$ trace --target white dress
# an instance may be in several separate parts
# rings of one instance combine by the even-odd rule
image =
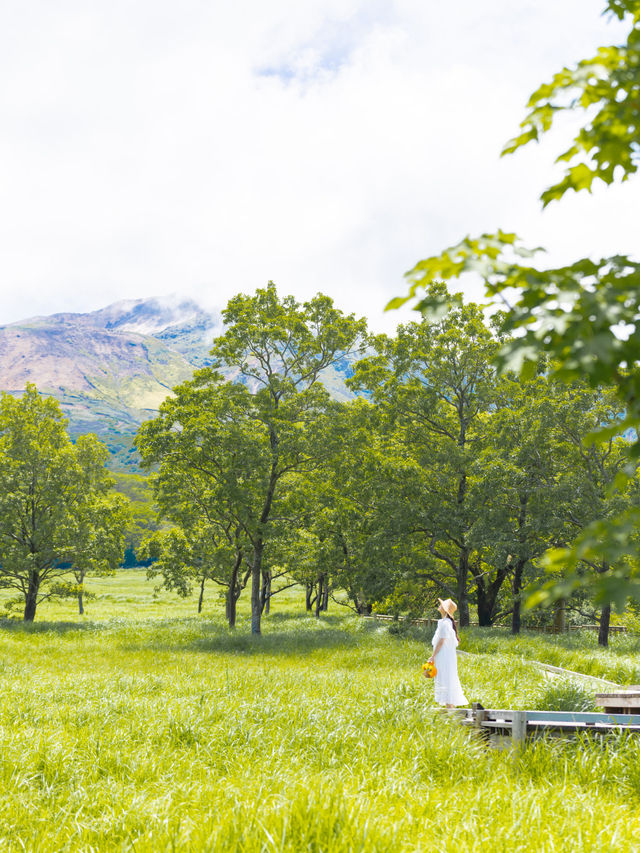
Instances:
[[[435,678],[434,693],[435,701],[441,705],[466,705],[468,701],[462,691],[457,668],[457,654],[456,650],[458,643],[451,620],[445,617],[439,620],[432,642],[434,649],[440,638],[445,640],[434,660],[437,671]]]

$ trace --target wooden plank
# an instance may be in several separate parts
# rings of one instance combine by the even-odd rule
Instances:
[[[595,695],[596,704],[604,708],[605,712],[610,713],[619,713],[636,714],[640,713],[640,689],[630,689],[628,690],[620,690],[615,692],[601,693]]]
[[[602,733],[615,731],[620,732],[640,732],[640,725],[627,725],[600,723],[578,723],[555,721],[557,722],[544,722],[533,720],[527,720],[528,727],[535,730],[546,731],[546,730],[596,732]]]
[[[619,714],[576,712],[541,711],[529,710],[528,717],[531,721],[536,720],[542,722],[551,722],[598,723],[606,723],[614,725],[640,725],[640,715],[636,714]]]
[[[514,709],[485,709],[487,715],[507,715],[510,719],[514,712]],[[467,713],[473,714],[473,710],[467,709]]]
[[[640,731],[640,725],[626,725],[602,723],[583,723],[559,721],[547,721],[531,720],[527,718],[526,723],[527,729],[544,730],[600,731]],[[509,731],[513,731],[513,722],[504,720],[484,720],[481,724],[481,728]],[[473,721],[464,719],[461,723],[471,726],[475,725]]]
[[[478,703],[474,703],[472,709],[466,709],[463,713],[462,724],[482,731],[509,736],[514,747],[524,743],[528,732],[536,735],[545,733],[561,735],[565,734],[592,733],[604,734],[612,732],[629,732],[640,735],[640,715],[578,712],[570,712],[499,709],[485,709]]]
[[[533,660],[523,659],[525,661],[535,664],[548,672],[571,677],[584,679],[597,682],[600,684],[607,684],[616,687],[620,687],[620,685],[603,678],[598,677],[565,669],[560,667]]]
[[[568,734],[587,733],[605,734],[615,732],[619,733],[624,732],[636,733],[640,734],[640,725],[627,726],[611,724],[598,724],[563,722],[540,722],[526,719],[526,731],[534,734],[551,733],[555,732]],[[514,735],[514,728],[512,722],[506,721],[496,721],[484,720],[479,727],[480,731],[492,731],[496,733],[503,732],[506,736],[510,735],[515,743],[521,743],[524,739],[523,729],[516,726]],[[463,720],[462,724],[474,728],[474,723],[470,720]]]
[[[534,665],[548,672],[573,678],[585,679],[591,682],[595,682],[599,685],[608,685],[619,688],[622,686],[603,678],[590,675],[569,670],[548,664],[532,659],[524,658],[520,658],[521,662]],[[480,653],[471,653],[458,649],[456,653],[460,656],[469,656],[475,657],[486,656],[486,654]]]
[[[605,723],[615,725],[640,725],[640,714],[614,714],[590,712],[541,711],[529,708],[526,712],[528,720],[544,722],[566,722],[595,724],[596,723]],[[522,712],[509,709],[482,709],[484,721],[492,721],[511,722],[515,714]],[[476,711],[467,709],[465,713],[471,720],[475,719]]]

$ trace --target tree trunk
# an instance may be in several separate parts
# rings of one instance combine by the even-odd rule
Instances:
[[[487,627],[493,625],[497,608],[497,602],[500,591],[508,575],[510,568],[507,562],[503,568],[496,571],[495,577],[489,584],[485,583],[485,579],[482,575],[480,562],[476,570],[472,569],[476,583],[476,595],[479,625]]]
[[[468,580],[469,566],[469,552],[467,548],[461,549],[459,561],[457,569],[457,584],[456,588],[458,600],[459,620],[460,627],[469,626]]]
[[[520,492],[520,511],[518,515],[518,539],[520,555],[513,571],[513,581],[511,585],[511,590],[513,594],[513,609],[511,613],[511,634],[519,634],[522,627],[522,602],[520,596],[522,589],[522,579],[524,575],[524,568],[527,564],[526,556],[521,555],[528,554],[527,541],[527,515],[529,507],[529,494]]]
[[[598,644],[604,647],[608,647],[611,610],[611,604],[607,603],[602,609],[599,622]],[[609,568],[608,562],[604,561],[598,571],[599,574],[603,574],[607,572]]]
[[[306,582],[305,598],[306,612],[311,612],[313,605],[313,593],[316,586],[311,582]]]
[[[243,555],[241,550],[236,553],[236,559],[233,566],[227,590],[225,610],[229,628],[234,628],[236,623],[237,601],[241,593],[242,586],[238,581],[238,577]]]
[[[364,616],[371,615],[373,605],[369,603],[363,589],[356,592],[350,583],[347,588],[348,595],[352,602],[357,613]],[[352,577],[350,556],[346,541],[341,531],[339,535],[344,558],[344,564],[349,577]]]
[[[39,587],[40,583],[40,577],[38,572],[32,572],[29,577],[29,586],[25,598],[24,621],[33,621],[35,617]]]
[[[328,582],[325,583],[322,602],[321,609],[323,611],[327,611],[328,609],[329,591],[328,586]]]
[[[493,623],[494,603],[483,589],[482,594],[479,587],[478,587],[477,603],[478,619],[479,626],[484,627],[490,627]]]
[[[268,616],[270,610],[271,584],[272,577],[271,571],[269,570],[262,573],[261,600],[261,612]]]
[[[226,614],[229,628],[234,629],[236,622],[237,600],[238,596],[233,588],[229,588],[227,595],[226,610]]]
[[[261,617],[262,613],[261,592],[262,571],[261,570],[263,550],[264,546],[261,538],[256,544],[254,551],[251,575],[251,634],[261,634]]]
[[[204,592],[206,576],[204,573],[201,579],[199,598],[198,603],[198,615],[202,612],[203,601],[204,597]]]
[[[608,647],[610,623],[611,609],[611,604],[606,604],[601,611],[599,622],[598,644],[604,647]]]
[[[78,573],[74,572],[74,576],[77,583],[78,592],[77,594],[79,615],[84,615],[84,592],[83,588],[84,578],[86,574],[85,570],[82,569],[77,572]]]
[[[262,564],[264,548],[264,538],[266,526],[269,520],[278,477],[278,462],[279,458],[278,439],[274,429],[270,426],[270,442],[272,458],[270,477],[264,504],[260,519],[259,534],[255,543],[254,548],[251,577],[251,634],[261,634],[261,627],[262,604],[261,597]]]
[[[369,602],[367,600],[362,592],[356,596],[356,609],[359,615],[370,616],[372,612],[373,605]]]
[[[527,554],[528,550],[526,546],[527,540],[527,531],[526,526],[528,509],[529,495],[525,493],[521,493],[519,499],[520,509],[518,516],[518,531],[519,549],[520,555],[515,565],[512,584],[513,604],[511,627],[511,633],[514,635],[519,634],[522,626],[521,613],[521,595],[524,570],[527,560],[522,554]]]
[[[521,614],[521,600],[519,596],[514,596],[511,623],[511,634],[516,635],[520,633],[522,625]]]
[[[316,598],[316,602],[315,617],[319,619],[320,612],[322,608],[322,604],[324,596],[325,575],[322,572],[318,577],[318,590]]]
[[[564,633],[566,630],[566,600],[563,598],[557,601],[554,616],[554,631],[557,633]]]
[[[456,575],[456,589],[458,601],[459,619],[459,626],[464,627],[469,625],[468,581],[469,565],[469,550],[466,545],[461,548]],[[466,499],[467,485],[467,479],[466,472],[462,472],[458,484],[457,505],[461,509]],[[458,412],[460,423],[460,428],[458,444],[461,449],[465,449],[466,439],[466,426],[462,411],[460,408]]]
[[[511,625],[511,634],[519,634],[522,626],[521,613],[521,599],[522,581],[524,569],[526,562],[525,560],[518,560],[514,569],[513,584],[513,605]]]

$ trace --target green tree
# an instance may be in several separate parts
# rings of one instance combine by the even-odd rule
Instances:
[[[554,426],[561,448],[556,464],[558,472],[557,511],[564,519],[566,527],[565,545],[595,522],[603,523],[637,504],[634,480],[620,475],[629,464],[628,441],[621,437],[610,436],[607,441],[593,442],[591,435],[621,418],[619,399],[611,392],[593,391],[583,384],[576,384],[564,390],[562,404],[557,407]],[[599,645],[607,646],[608,642],[611,608],[611,601],[604,593],[612,578],[624,577],[629,568],[627,558],[621,557],[613,564],[605,557],[582,550],[576,563],[574,579],[564,585],[565,597],[581,587],[585,578],[595,575],[601,582],[596,593],[596,602],[600,607]],[[549,570],[559,574],[567,549],[553,550],[547,563]],[[552,598],[556,584],[552,581],[537,593],[536,599],[543,602],[548,598]]]
[[[397,562],[392,549],[396,540],[394,524],[399,512],[395,503],[398,493],[393,484],[404,469],[404,454],[382,427],[379,407],[369,401],[357,399],[347,404],[335,404],[329,411],[321,440],[328,444],[324,466],[298,478],[296,493],[301,529],[292,544],[291,574],[303,583],[307,590],[307,610],[316,602],[316,617],[327,605],[329,597],[363,615],[369,615],[375,602],[390,593],[393,587]],[[346,597],[332,596],[336,590],[345,591]]]
[[[34,620],[38,602],[56,595],[68,595],[71,591],[64,578],[75,573],[82,608],[82,584],[87,571],[107,572],[115,568],[121,560],[123,531],[126,520],[126,500],[109,493],[113,483],[104,466],[109,452],[94,436],[81,436],[74,446],[65,429],[66,422],[56,401],[39,395],[35,386],[30,384],[20,399],[3,392],[0,401],[0,586],[15,590],[24,601],[24,620]]]
[[[268,476],[252,538],[253,549],[251,603],[253,633],[260,633],[262,561],[272,519],[274,502],[281,480],[288,474],[318,466],[324,457],[324,442],[317,453],[321,412],[327,407],[328,396],[320,381],[323,370],[342,361],[350,352],[361,349],[366,331],[365,321],[343,315],[326,296],[320,294],[302,305],[291,297],[279,298],[271,281],[265,289],[259,289],[254,296],[239,295],[232,299],[223,313],[227,331],[213,343],[212,354],[220,365],[237,368],[241,379],[252,387],[255,419],[266,432],[268,439]]]
[[[197,612],[202,613],[206,581],[209,580],[225,588],[226,617],[230,628],[234,628],[236,623],[236,605],[242,591],[245,587],[249,576],[249,570],[244,568],[242,547],[218,525],[203,522],[199,526],[195,523],[187,527],[176,527],[151,534],[144,543],[142,553],[153,560],[147,571],[149,579],[161,575],[163,587],[185,597],[192,594],[194,585],[199,589]]]
[[[526,382],[512,374],[502,376],[497,386],[494,408],[485,415],[489,421],[485,446],[478,461],[478,469],[483,507],[474,529],[474,544],[483,554],[483,565],[495,567],[495,577],[486,569],[489,594],[500,576],[506,576],[511,586],[510,608],[512,633],[519,633],[522,623],[522,595],[524,587],[543,576],[537,564],[538,558],[550,547],[558,547],[567,543],[566,508],[562,500],[564,493],[560,484],[567,449],[558,433],[558,414],[566,403],[566,388],[549,380],[544,370],[536,376]],[[490,607],[496,607],[497,597],[490,595],[483,596]]]
[[[279,298],[273,282],[253,296],[237,295],[222,313],[227,329],[213,344],[214,366],[199,371],[192,382],[176,388],[176,399],[164,403],[159,418],[140,429],[140,448],[146,463],[162,463],[163,458],[171,458],[174,474],[180,466],[188,479],[196,464],[215,487],[210,505],[223,506],[239,526],[250,547],[252,633],[261,633],[261,616],[271,580],[271,568],[265,560],[265,548],[277,541],[282,520],[276,511],[278,502],[286,493],[286,479],[321,465],[326,457],[327,443],[321,440],[329,396],[320,382],[322,371],[343,361],[351,351],[361,349],[366,331],[365,322],[340,313],[327,296],[318,295],[302,305],[291,297]],[[193,462],[191,451],[173,453],[173,447],[181,445],[174,433],[186,430],[194,437],[191,446],[198,462]],[[223,366],[234,371],[236,381],[224,383],[217,369]],[[194,493],[183,491],[185,502]]]
[[[158,509],[154,502],[153,487],[149,477],[132,473],[113,472],[116,491],[126,496],[130,505],[130,520],[125,535],[124,567],[128,568],[140,565],[142,557],[140,550],[143,540],[151,534],[159,529]]]
[[[207,579],[227,587],[226,613],[230,628],[235,626],[237,601],[247,581],[243,565],[250,561],[253,534],[256,526],[255,511],[266,485],[264,473],[268,460],[265,450],[266,432],[255,422],[252,396],[246,387],[235,383],[225,383],[215,371],[206,369],[197,373],[192,381],[183,383],[161,405],[158,417],[141,425],[137,440],[143,464],[157,466],[157,473],[152,479],[155,497],[162,515],[174,529],[156,532],[146,540],[141,553],[155,561],[148,569],[149,577],[161,575],[162,585],[184,596],[191,594],[195,582],[200,588],[198,609],[200,613]]]
[[[640,424],[640,263],[623,254],[596,260],[585,257],[567,266],[550,269],[534,265],[530,259],[535,253],[525,249],[516,234],[500,231],[462,240],[439,255],[422,260],[407,274],[411,284],[409,295],[392,301],[389,307],[396,307],[418,296],[417,308],[424,312],[441,311],[448,300],[430,291],[422,298],[419,292],[436,279],[451,279],[469,271],[483,276],[487,296],[503,309],[503,332],[514,333],[500,351],[503,366],[532,372],[541,352],[551,355],[550,374],[563,381],[586,380],[592,388],[613,386],[626,416],[607,426],[604,438],[633,429],[636,436],[631,453],[640,455],[638,428]],[[625,181],[637,171],[639,162],[638,123],[640,116],[640,0],[607,0],[605,11],[630,25],[624,43],[600,48],[595,55],[557,73],[550,83],[542,85],[529,99],[529,112],[523,121],[520,134],[502,152],[507,155],[545,135],[564,112],[584,118],[568,149],[560,153],[557,161],[566,164],[563,179],[541,193],[543,205],[562,198],[567,191],[590,191],[594,181]],[[614,598],[622,607],[628,595],[640,595],[638,556],[633,544],[640,513],[635,509],[611,517],[604,527],[596,522],[585,529],[576,544],[610,562],[634,552],[635,566],[616,582]],[[608,583],[598,576],[594,585],[611,591]]]
[[[75,580],[73,592],[77,597],[79,614],[84,615],[85,579],[88,574],[99,576],[112,576],[122,561],[126,534],[131,525],[131,506],[127,498],[113,492],[114,481],[106,468],[109,458],[109,450],[91,434],[76,438],[75,453],[84,481],[82,485],[84,500],[78,500],[72,517],[68,519],[68,538],[76,544],[68,553],[72,574]]]
[[[475,486],[471,473],[485,440],[485,413],[492,404],[496,373],[491,363],[498,344],[485,324],[481,309],[474,305],[459,306],[441,318],[400,326],[395,340],[380,335],[373,341],[377,354],[357,362],[352,386],[369,391],[375,402],[387,409],[388,416],[396,420],[403,433],[402,440],[422,475],[405,480],[405,510],[411,519],[405,535],[423,540],[437,568],[432,575],[433,581],[441,583],[446,594],[456,596],[462,625],[469,624],[469,594],[472,575],[479,572],[472,562],[472,528],[477,516],[478,503],[473,493]],[[429,289],[434,298],[447,299],[444,285],[435,284]],[[413,494],[406,493],[412,483]]]

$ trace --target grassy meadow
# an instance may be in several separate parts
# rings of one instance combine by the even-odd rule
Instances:
[[[559,635],[540,634],[527,632],[515,637],[506,629],[495,628],[490,630],[472,629],[466,632],[464,647],[469,652],[491,655],[500,654],[503,658],[509,655],[512,659],[535,660],[624,685],[640,685],[640,638],[634,634],[610,634],[610,646],[606,650],[597,644],[597,632],[585,630]]]
[[[489,749],[432,704],[432,686],[419,675],[431,636],[415,629],[402,636],[390,636],[386,625],[360,620],[335,608],[318,620],[303,614],[301,594],[293,590],[276,600],[261,637],[250,637],[245,601],[235,634],[225,627],[221,602],[212,592],[199,618],[194,599],[181,600],[164,593],[156,597],[143,572],[129,571],[89,584],[98,597],[88,602],[86,617],[78,617],[71,601],[42,606],[32,627],[6,620],[0,626],[0,778],[0,849],[7,851],[270,851],[540,851],[637,849],[640,820],[640,739],[613,737],[605,741],[539,741],[516,753]],[[639,640],[614,636],[610,652],[598,652],[593,638],[510,637],[477,629],[463,633],[463,648],[478,653],[460,658],[460,673],[467,697],[493,707],[532,707],[549,692],[549,683],[530,659],[551,661],[554,649],[570,668],[631,677],[640,659]]]

